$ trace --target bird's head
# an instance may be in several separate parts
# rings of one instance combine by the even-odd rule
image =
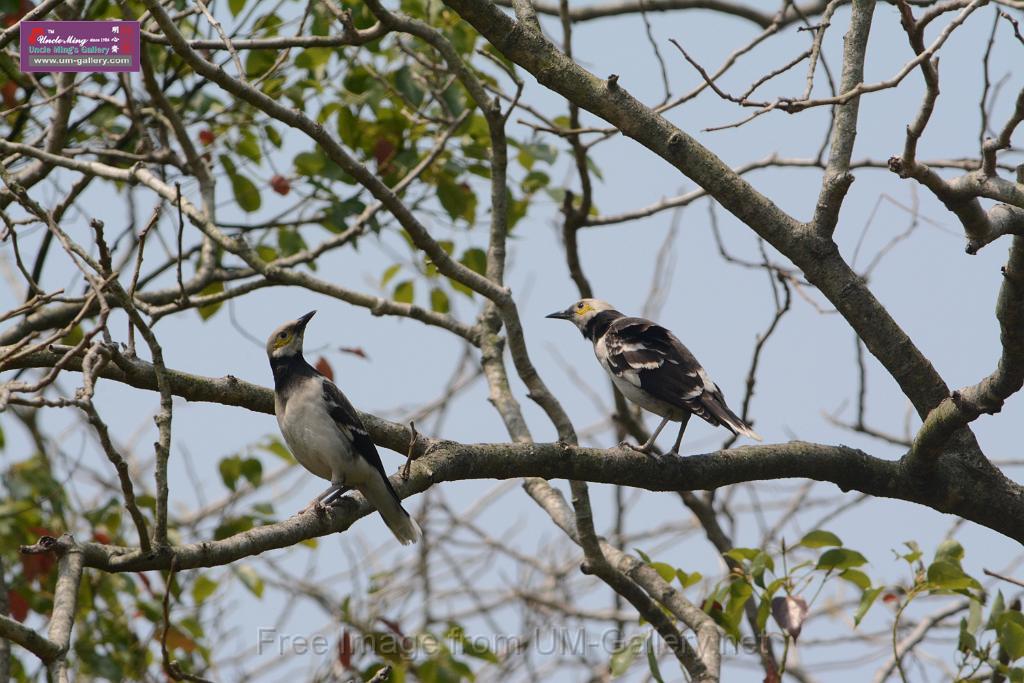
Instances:
[[[297,319],[286,323],[277,328],[268,339],[266,348],[268,355],[271,359],[278,358],[285,358],[302,354],[304,330],[316,311],[311,311]]]
[[[565,310],[552,313],[546,316],[548,318],[568,320],[572,322],[581,330],[585,329],[590,320],[600,312],[610,310],[614,310],[613,306],[607,302],[599,299],[587,298],[578,301]]]

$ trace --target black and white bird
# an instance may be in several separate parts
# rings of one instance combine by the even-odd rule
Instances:
[[[660,432],[670,420],[682,423],[672,453],[677,453],[690,415],[695,414],[715,426],[724,426],[735,434],[761,440],[751,427],[729,409],[722,392],[693,355],[671,331],[649,320],[626,316],[604,301],[596,299],[582,299],[565,310],[553,313],[545,317],[571,321],[594,346],[595,354],[619,391],[628,399],[641,407],[662,417],[662,421],[646,443],[639,447],[623,444],[643,452],[649,452]]]
[[[331,482],[331,486],[311,502],[302,512],[333,502],[350,489],[356,489],[378,510],[387,526],[402,544],[413,544],[421,538],[421,529],[404,509],[384,470],[376,447],[351,403],[331,380],[321,374],[303,358],[304,330],[315,310],[279,327],[269,338],[266,347],[275,382],[275,414],[286,443],[298,462],[313,474]]]

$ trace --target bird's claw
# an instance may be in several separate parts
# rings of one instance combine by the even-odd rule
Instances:
[[[310,502],[307,506],[297,513],[297,515],[303,515],[311,511],[315,513],[317,517],[323,517],[328,511],[329,507],[323,503],[321,499],[318,499]]]
[[[650,455],[651,453],[650,448],[644,448],[643,446],[631,443],[627,440],[622,440],[618,445],[619,448],[624,448],[632,450],[638,452]]]

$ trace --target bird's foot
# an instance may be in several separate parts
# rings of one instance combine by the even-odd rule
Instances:
[[[299,516],[312,512],[318,517],[322,517],[328,512],[328,505],[323,503],[322,499],[319,498],[312,501],[300,511],[296,514]]]

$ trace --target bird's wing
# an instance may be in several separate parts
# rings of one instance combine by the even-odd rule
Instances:
[[[390,484],[378,452],[366,429],[351,403],[334,383],[324,377],[322,381],[323,391],[323,397],[329,414],[342,433],[346,435],[352,443],[356,452],[373,466],[380,474],[390,489]]]
[[[713,423],[717,422],[707,409],[702,398],[720,396],[719,390],[693,355],[668,329],[642,318],[623,318],[613,323],[604,337],[609,365],[613,371],[629,380],[654,397],[671,405],[684,406],[703,418]]]

